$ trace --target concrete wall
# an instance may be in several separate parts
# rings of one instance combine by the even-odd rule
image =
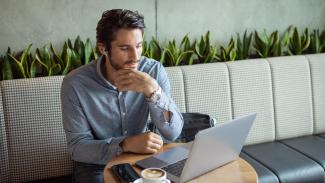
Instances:
[[[306,27],[313,28],[325,29],[325,0],[319,0],[219,0],[135,0],[96,0],[92,1],[86,0],[0,0],[0,53],[3,53],[9,45],[13,50],[18,50],[26,47],[29,43],[33,43],[36,48],[51,42],[58,46],[62,45],[62,42],[68,38],[74,39],[78,34],[84,39],[90,37],[95,44],[95,27],[103,11],[112,8],[125,8],[139,11],[144,14],[147,27],[146,37],[156,36],[161,40],[173,38],[179,39],[188,32],[192,38],[197,37],[210,29],[212,38],[222,44],[229,41],[230,36],[237,34],[235,32],[243,33],[245,29],[252,30],[256,29],[260,31],[264,29],[268,31],[278,30],[281,32],[286,29],[290,24],[295,25],[302,29]]]
[[[168,37],[178,37],[183,36],[189,32],[193,37],[197,37],[209,30],[213,39],[223,43],[228,42],[231,36],[235,36],[237,32],[244,33],[245,29],[262,31],[265,29],[269,32],[276,30],[282,32],[292,24],[302,29],[306,27],[311,28],[316,28],[325,29],[325,0],[189,0],[164,0],[158,2],[158,36],[163,38]]]
[[[106,9],[121,8],[137,10],[145,16],[145,21],[147,28],[147,34],[151,35],[155,34],[155,0],[140,0],[135,2],[134,0],[0,0],[0,53],[3,53],[9,45],[14,50],[25,48],[28,44],[33,43],[34,47],[39,47],[52,42],[54,45],[59,46],[68,38],[75,39],[79,34],[84,40],[89,37],[95,44],[96,25],[102,14]]]

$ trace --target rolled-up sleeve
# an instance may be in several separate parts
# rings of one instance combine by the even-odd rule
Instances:
[[[76,95],[71,83],[64,78],[61,89],[61,97],[62,117],[64,130],[66,135],[68,150],[71,155],[73,160],[80,162],[105,165],[110,160],[116,156],[122,153],[122,148],[118,145],[124,140],[124,136],[114,138],[100,139],[102,140],[95,139],[92,133],[86,117]]]
[[[170,85],[168,77],[166,72],[164,68],[160,65],[160,67],[158,67],[157,77],[157,81],[162,90],[162,92],[161,96],[155,103],[151,102],[147,102],[149,103],[149,110],[151,118],[153,122],[158,129],[160,133],[161,134],[162,134],[164,138],[171,141],[175,140],[179,135],[181,132],[183,125],[183,119],[179,109],[178,108],[173,100],[171,96],[170,89]],[[169,121],[165,121],[164,112],[167,111],[170,113],[170,117]]]

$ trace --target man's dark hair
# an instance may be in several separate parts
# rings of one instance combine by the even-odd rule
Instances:
[[[136,11],[132,11],[124,9],[111,9],[113,10],[108,10],[103,13],[102,16],[97,25],[96,31],[96,35],[97,43],[102,43],[106,46],[106,50],[110,53],[111,47],[111,42],[115,40],[116,32],[120,29],[124,28],[128,29],[132,29],[137,28],[141,30],[143,35],[145,26],[144,21],[144,17]]]

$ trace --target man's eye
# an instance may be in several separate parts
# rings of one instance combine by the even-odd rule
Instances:
[[[126,47],[121,47],[120,49],[124,51],[128,50],[128,48]]]

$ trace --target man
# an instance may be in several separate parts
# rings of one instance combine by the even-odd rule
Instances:
[[[61,95],[64,129],[67,137],[68,149],[76,165],[74,172],[74,182],[103,182],[103,170],[108,161],[123,152],[146,153],[155,153],[163,146],[163,141],[160,135],[146,131],[149,112],[153,122],[163,137],[168,140],[175,140],[180,133],[183,125],[183,119],[170,94],[170,84],[163,66],[159,62],[141,56],[144,30],[145,26],[143,16],[130,10],[114,9],[109,11],[105,11],[99,21],[96,29],[97,33],[97,47],[102,55],[99,59],[73,71],[64,78],[62,85]]]

